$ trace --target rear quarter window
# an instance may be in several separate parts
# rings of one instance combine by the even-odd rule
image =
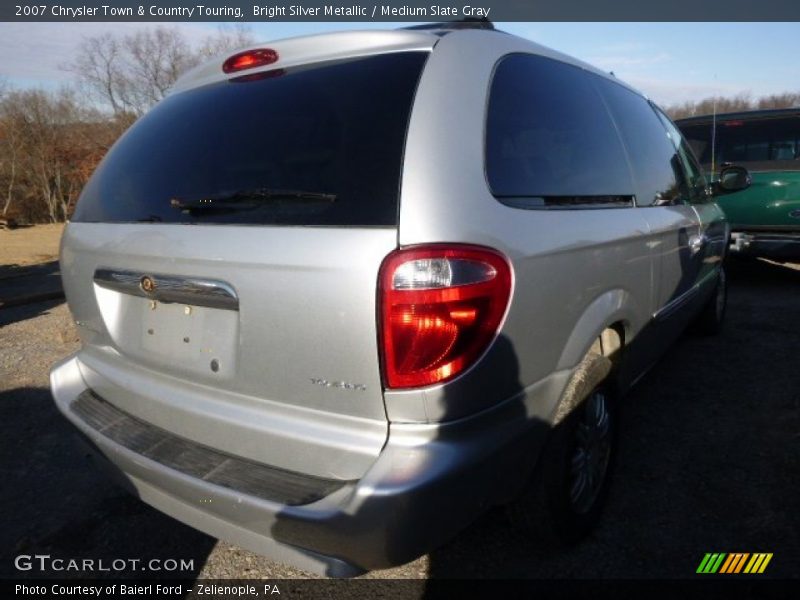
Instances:
[[[613,116],[628,152],[637,186],[637,204],[641,206],[652,205],[658,197],[668,201],[675,201],[680,195],[679,184],[683,176],[680,160],[663,124],[647,100],[616,82],[598,77],[597,84]]]
[[[492,82],[487,112],[485,157],[487,179],[492,193],[500,199],[525,198],[538,199],[542,205],[562,206],[571,203],[567,199],[595,199],[591,204],[599,205],[632,195],[632,182],[626,155],[612,120],[592,80],[595,76],[577,67],[536,55],[513,54],[501,59],[496,68]],[[557,199],[551,204],[547,199]]]
[[[240,77],[169,96],[140,120],[111,148],[83,191],[74,216],[74,221],[111,222],[219,223],[350,226],[391,226],[397,223],[399,186],[405,139],[414,93],[428,53],[404,52],[319,64]],[[325,195],[324,200],[247,196],[251,190],[302,191]],[[210,199],[215,208],[196,206]]]

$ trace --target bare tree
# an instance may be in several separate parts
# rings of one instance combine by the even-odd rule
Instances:
[[[104,119],[82,108],[74,92],[68,88],[55,92],[36,90],[12,91],[0,103],[0,127],[8,164],[4,169],[4,216],[8,216],[14,201],[14,212],[28,220],[57,222],[65,219],[87,177],[86,161],[95,165],[99,159],[98,153],[91,153],[96,144],[90,141],[94,136],[87,135],[89,130],[104,126]]]
[[[19,120],[15,118],[13,105],[11,98],[10,87],[4,79],[0,84],[0,147],[2,151],[0,155],[0,176],[4,181],[3,189],[4,193],[2,212],[1,217],[7,217],[13,201],[22,138],[22,134]]]
[[[194,64],[189,45],[179,30],[165,27],[157,27],[151,30],[144,30],[125,37],[122,42],[125,52],[125,62],[123,66],[126,78],[129,83],[124,91],[125,103],[139,115],[164,97],[170,86],[176,81],[180,74]]]
[[[130,113],[138,117],[164,97],[168,90],[182,73],[207,58],[252,43],[252,36],[246,26],[221,27],[215,35],[206,36],[197,47],[193,48],[180,29],[161,26],[118,37],[109,33],[84,39],[79,46],[77,59],[69,67],[95,96],[107,103],[115,115]]]
[[[787,108],[800,107],[800,92],[794,93],[785,92],[781,94],[775,94],[763,97],[758,100],[758,109],[772,109]]]
[[[213,58],[234,50],[253,45],[256,41],[250,28],[241,24],[224,24],[219,26],[216,33],[205,37],[199,46],[197,54],[199,62]]]
[[[77,59],[69,68],[76,72],[84,90],[88,91],[111,111],[101,110],[71,89],[63,89],[56,92],[41,90],[14,90],[0,77],[0,208],[3,217],[12,217],[29,222],[56,221],[67,219],[83,186],[112,144],[136,118],[165,96],[169,88],[184,71],[209,58],[252,43],[252,37],[247,27],[227,26],[193,44],[177,28],[157,27],[125,35],[110,33],[84,39],[80,45]]]
[[[109,32],[98,36],[86,38],[80,43],[77,57],[74,64],[69,66],[92,93],[110,104],[114,114],[118,114],[124,110],[124,104],[121,96],[126,86],[125,76],[123,70],[122,48],[118,39]]]
[[[26,154],[26,173],[29,179],[30,186],[38,196],[46,210],[50,221],[55,222],[59,221],[57,195],[61,186],[62,177],[61,168],[55,151],[58,141],[60,112],[46,92],[39,90],[21,92],[15,96],[15,116],[19,122],[28,147]]]

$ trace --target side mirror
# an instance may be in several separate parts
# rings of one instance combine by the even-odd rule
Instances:
[[[722,168],[719,178],[714,187],[715,194],[725,194],[743,190],[748,188],[752,183],[752,179],[747,169],[739,166],[730,165]]]

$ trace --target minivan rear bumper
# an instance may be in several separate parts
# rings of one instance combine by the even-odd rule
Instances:
[[[490,505],[510,500],[527,478],[549,428],[546,420],[529,415],[549,413],[544,400],[559,397],[569,372],[559,372],[490,409],[476,415],[445,424],[391,424],[388,441],[373,465],[360,480],[343,482],[321,498],[305,504],[291,505],[236,488],[235,482],[208,481],[214,477],[182,471],[160,462],[156,454],[142,453],[124,439],[102,433],[103,428],[76,409],[79,398],[89,390],[81,374],[79,357],[72,356],[54,366],[51,375],[52,392],[59,410],[73,423],[121,482],[144,501],[190,526],[272,558],[315,573],[340,577],[405,563],[446,542]],[[113,407],[113,398],[104,399]]]

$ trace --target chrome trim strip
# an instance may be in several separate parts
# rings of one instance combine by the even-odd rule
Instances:
[[[684,293],[670,301],[660,309],[653,313],[652,318],[657,321],[662,321],[672,315],[684,305],[693,299],[708,282],[719,274],[719,268],[716,268]]]
[[[238,296],[231,285],[222,281],[191,277],[183,277],[104,268],[98,268],[94,275],[94,282],[102,287],[123,293],[147,298],[166,303],[175,303],[238,311],[240,306]],[[147,278],[151,280],[154,287],[152,291],[143,290],[142,281]]]
[[[684,305],[696,296],[699,290],[699,284],[695,284],[695,285],[679,296],[673,299],[653,314],[653,319],[657,321],[663,321],[676,312]]]

